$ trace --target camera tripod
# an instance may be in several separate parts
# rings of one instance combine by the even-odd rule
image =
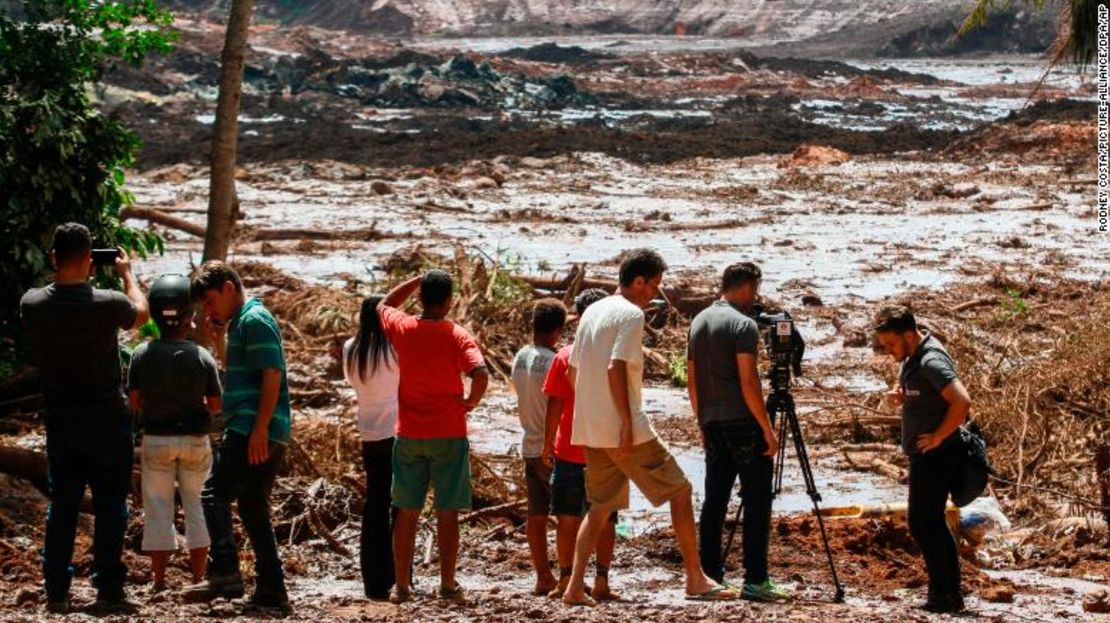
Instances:
[[[822,499],[816,487],[805,443],[795,409],[793,397],[789,390],[789,373],[781,375],[772,375],[773,393],[767,398],[767,413],[773,426],[778,425],[779,448],[774,462],[772,497],[778,497],[782,490],[782,481],[785,461],[786,435],[789,432],[794,444],[795,453],[800,465],[806,490],[813,504],[835,590],[835,602],[839,603],[844,601],[844,591],[837,574],[819,505]],[[743,511],[742,501],[736,513],[734,524],[730,531],[722,560],[727,560]]]

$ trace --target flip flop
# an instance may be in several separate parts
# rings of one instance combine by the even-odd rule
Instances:
[[[713,601],[726,601],[738,599],[739,595],[736,592],[724,586],[717,586],[704,593],[692,595],[686,594],[685,599],[689,601],[702,601],[706,602]]]

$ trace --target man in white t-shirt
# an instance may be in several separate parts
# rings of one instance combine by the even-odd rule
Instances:
[[[590,509],[578,533],[571,580],[562,598],[567,605],[591,605],[595,602],[584,592],[585,566],[607,519],[613,511],[628,508],[630,479],[654,506],[670,503],[674,531],[685,566],[687,599],[695,600],[733,600],[739,595],[707,578],[701,567],[697,547],[691,485],[667,448],[659,441],[642,408],[641,395],[643,368],[644,309],[658,293],[666,264],[658,253],[647,248],[627,251],[620,267],[619,292],[590,306],[580,319],[568,373],[576,393],[571,444],[584,446],[586,457],[586,486]]]

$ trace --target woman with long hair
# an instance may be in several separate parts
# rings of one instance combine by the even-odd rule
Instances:
[[[361,305],[357,334],[344,344],[342,366],[345,378],[355,390],[358,404],[357,418],[362,442],[363,463],[366,474],[366,495],[363,513],[360,546],[360,560],[366,598],[387,601],[394,582],[392,539],[393,512],[391,508],[392,452],[397,423],[399,370],[394,351],[382,328],[377,308],[383,296],[372,295],[365,298]]]

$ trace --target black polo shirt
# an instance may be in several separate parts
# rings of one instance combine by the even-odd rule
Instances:
[[[945,419],[949,404],[942,395],[942,391],[957,378],[955,364],[941,343],[931,335],[927,334],[916,350],[902,365],[900,372],[900,387],[903,397],[901,436],[903,451],[909,455],[917,454],[916,439],[919,435],[934,432]],[[942,443],[943,447],[954,441],[956,436],[952,434]]]

